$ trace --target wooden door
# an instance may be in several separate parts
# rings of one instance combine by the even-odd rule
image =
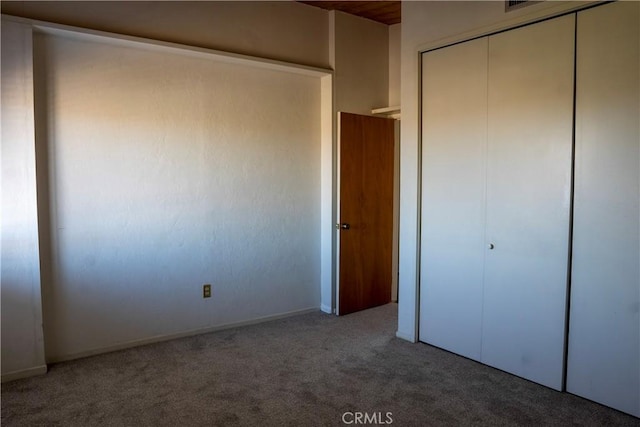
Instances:
[[[391,302],[392,268],[393,200],[394,132],[395,121],[391,119],[365,116],[347,113],[340,113],[340,204],[338,301],[337,306],[339,315],[347,314]]]

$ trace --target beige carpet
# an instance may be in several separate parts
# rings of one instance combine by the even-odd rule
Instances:
[[[640,426],[640,420],[569,394],[557,392],[424,344],[413,344],[395,338],[397,306],[389,305],[339,318],[317,312],[287,319],[136,348],[50,366],[50,372],[43,376],[1,384],[2,426],[33,425],[89,426],[97,425],[144,426],[337,426],[356,421],[356,412],[367,413],[368,421],[392,422],[399,426],[531,425],[586,426],[619,425]]]

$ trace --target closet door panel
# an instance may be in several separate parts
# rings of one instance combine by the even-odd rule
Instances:
[[[568,391],[640,417],[640,235],[639,231],[640,213],[640,67],[640,2],[616,2],[578,13],[577,32],[576,156],[572,277],[567,378]]]
[[[483,266],[486,135],[487,69],[487,39],[483,38],[423,54],[422,189],[422,231],[420,315],[420,340],[476,360],[480,358],[482,311],[482,276]]]
[[[573,115],[574,43],[575,15],[569,15],[489,37],[488,102],[488,137],[486,255],[483,305],[482,362],[541,384],[560,390],[562,386],[566,313]]]

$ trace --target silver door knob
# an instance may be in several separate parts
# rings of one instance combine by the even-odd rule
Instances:
[[[341,226],[341,228],[345,230],[349,230],[350,228],[350,224],[346,223],[343,223]]]
[[[493,243],[489,243],[488,245],[488,249],[491,250],[492,250],[496,247],[495,246]]]

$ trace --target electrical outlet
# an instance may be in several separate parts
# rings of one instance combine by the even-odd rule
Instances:
[[[211,296],[211,284],[204,284],[203,287],[203,298],[210,298]]]

